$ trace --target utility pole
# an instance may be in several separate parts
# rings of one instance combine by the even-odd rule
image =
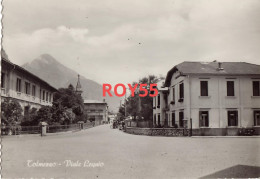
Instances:
[[[125,119],[126,117],[126,92],[125,94]]]

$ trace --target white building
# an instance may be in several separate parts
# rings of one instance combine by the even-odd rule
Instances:
[[[160,126],[158,125],[164,126],[164,124],[168,124],[168,122],[166,122],[168,119],[168,115],[166,115],[166,111],[168,110],[168,87],[165,87],[164,84],[164,80],[160,80],[157,84],[158,95],[157,96],[153,98],[153,123],[154,127]]]
[[[21,67],[17,65],[2,57],[1,64],[1,103],[6,99],[14,99],[18,101],[22,107],[24,112],[24,116],[28,115],[29,109],[34,107],[38,109],[42,106],[52,105],[53,99],[53,93],[57,91],[55,88],[50,85],[45,81]]]
[[[160,120],[161,125],[170,127],[175,124],[180,128],[192,128],[195,135],[227,135],[227,133],[231,131],[236,135],[240,127],[241,128],[254,128],[259,135],[260,123],[260,66],[242,62],[226,62],[222,63],[214,62],[207,63],[199,62],[184,62],[173,67],[167,74],[164,86],[168,88],[168,92],[163,94],[168,97],[160,97],[160,103],[165,105],[166,108],[161,104],[161,108],[165,108],[165,110],[161,110],[160,116],[166,116]],[[154,114],[158,115],[154,109]]]

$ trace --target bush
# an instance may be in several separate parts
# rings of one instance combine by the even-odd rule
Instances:
[[[23,111],[21,106],[16,100],[12,99],[5,99],[1,104],[1,114],[2,124],[6,124],[4,125],[11,127],[11,126],[15,126],[21,122],[22,116],[22,111]]]

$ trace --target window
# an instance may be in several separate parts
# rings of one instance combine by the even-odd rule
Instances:
[[[183,123],[184,118],[184,114],[182,110],[180,113],[179,111],[179,127],[184,127],[184,121]]]
[[[260,96],[260,81],[253,81],[253,96]]]
[[[36,86],[34,85],[32,85],[32,96],[36,96]]]
[[[165,103],[167,108],[168,104],[168,98],[167,94],[163,94],[163,96],[165,101],[164,105]]]
[[[157,101],[158,99],[157,104],[158,104],[157,108],[160,108],[160,94],[158,94]]]
[[[172,91],[172,103],[170,104],[175,104],[175,88],[173,86]]]
[[[49,93],[47,91],[46,94],[46,101],[48,102]]]
[[[17,92],[21,92],[21,79],[17,78],[16,85],[16,90]]]
[[[208,81],[200,81],[200,88],[201,96],[208,96]]]
[[[179,93],[180,99],[183,99],[184,97],[184,84],[182,83],[180,84],[179,85],[179,89],[180,89]]]
[[[26,82],[25,83],[25,92],[26,94],[30,94],[30,83]]]
[[[158,126],[160,123],[160,114],[158,114]]]
[[[42,96],[42,100],[45,100],[45,91],[43,89],[43,91],[42,94],[43,92]]]
[[[175,113],[172,113],[172,126],[175,126]]]
[[[228,111],[228,126],[237,126],[238,124],[238,111],[234,110],[235,111]]]
[[[51,102],[51,92],[49,95],[49,102]]]
[[[256,126],[260,126],[260,110],[256,110],[258,111],[254,111],[254,125]]]
[[[5,73],[1,73],[1,88],[5,88]]]
[[[156,114],[154,114],[154,124],[156,124]]]
[[[199,119],[200,121],[199,120],[200,127],[209,127],[209,112],[207,111],[200,111],[199,114]]]
[[[234,87],[234,81],[227,81],[227,96],[235,96]]]

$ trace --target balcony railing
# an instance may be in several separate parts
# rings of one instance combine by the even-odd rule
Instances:
[[[181,98],[177,101],[179,102],[183,102],[183,100],[185,99]]]
[[[174,105],[175,103],[175,101],[171,101],[170,104]]]

